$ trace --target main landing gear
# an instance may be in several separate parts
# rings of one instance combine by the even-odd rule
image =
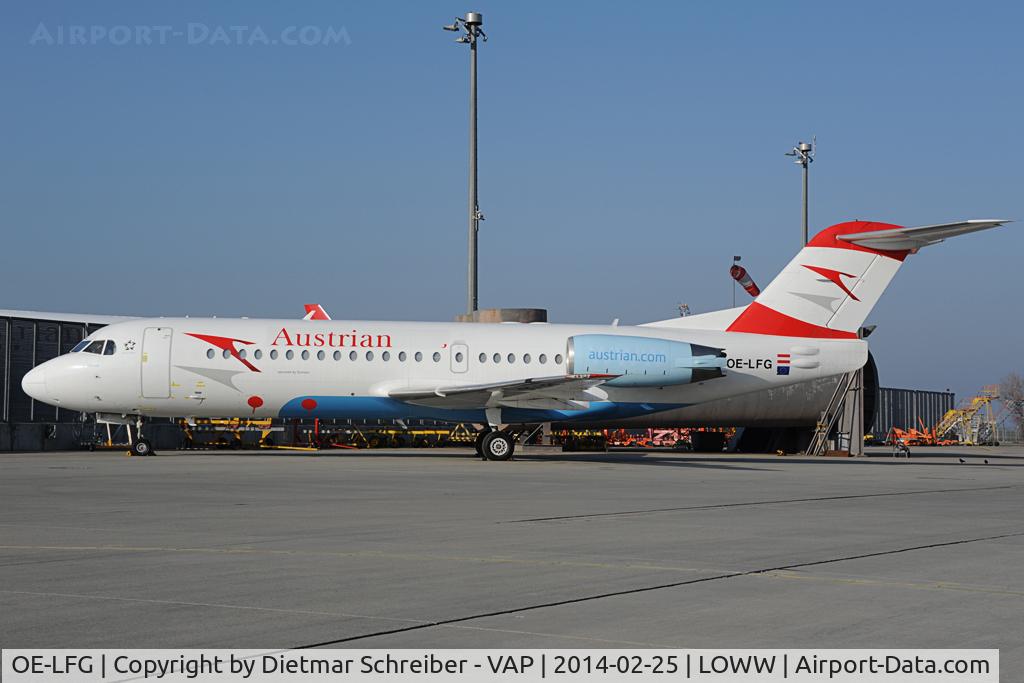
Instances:
[[[477,454],[484,460],[505,461],[511,459],[514,452],[515,442],[515,437],[511,434],[504,431],[484,430],[477,435],[475,446]]]

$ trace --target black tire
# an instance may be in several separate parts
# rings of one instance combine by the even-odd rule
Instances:
[[[130,446],[131,456],[142,457],[153,455],[152,447],[149,441],[145,439],[138,439]]]
[[[483,449],[483,442],[487,435],[491,433],[490,429],[478,432],[475,438],[474,445],[476,455],[482,459],[486,460]]]
[[[484,454],[488,460],[497,461],[507,461],[513,456],[515,440],[509,435],[503,432],[493,431],[486,434],[482,441],[482,449]]]

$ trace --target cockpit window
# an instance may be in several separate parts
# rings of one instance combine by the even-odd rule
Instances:
[[[102,354],[105,342],[104,340],[96,340],[89,343],[82,351],[86,353]]]
[[[82,340],[72,348],[70,352],[73,353],[80,352],[87,346],[91,343],[90,340]]]
[[[116,345],[114,341],[110,340],[106,340],[103,352],[103,355],[113,355],[116,349]]]

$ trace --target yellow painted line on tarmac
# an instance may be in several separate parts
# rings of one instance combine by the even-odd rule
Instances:
[[[420,624],[428,620],[378,616],[341,612],[334,612],[277,608],[221,603],[213,603],[186,601],[150,599],[103,595],[26,591],[0,589],[0,594],[20,595],[38,597],[55,597],[79,599],[87,599],[169,605],[261,611],[309,615],[381,620]]]
[[[554,638],[603,643],[645,647],[663,648],[667,649],[674,646],[665,644],[620,640],[616,640],[594,637],[545,632],[539,632],[524,630],[467,626],[463,624],[439,624],[438,628],[446,628],[523,635],[528,635],[549,638]]]
[[[560,566],[580,568],[613,569],[632,569],[675,572],[712,572],[716,570],[676,566],[641,563],[588,562],[553,559],[532,559],[495,556],[464,556],[398,553],[390,553],[382,551],[313,551],[242,548],[202,548],[147,546],[122,546],[110,545],[64,546],[0,545],[0,550],[52,551],[86,552],[90,551],[107,552],[159,552],[267,556],[297,556],[406,560],[417,561],[430,560],[452,562],[471,562],[491,564],[513,564],[529,566]]]
[[[0,594],[20,595],[35,597],[52,597],[152,604],[268,612],[302,615],[338,617],[416,624],[427,624],[430,620],[359,614],[355,613],[277,608],[221,603],[149,599],[103,595],[11,590],[0,589]],[[493,627],[472,626],[465,624],[440,624],[439,627],[457,630],[466,630],[560,638],[577,641],[650,647],[669,647],[654,643],[607,639],[595,637],[508,629]]]
[[[792,580],[805,580],[850,585],[877,586],[912,589],[917,590],[949,590],[1024,597],[1024,592],[1007,588],[989,586],[965,584],[947,581],[929,581],[925,582],[903,581],[884,579],[876,579],[861,577],[846,577],[818,575],[784,570],[768,572],[758,575],[774,578]]]

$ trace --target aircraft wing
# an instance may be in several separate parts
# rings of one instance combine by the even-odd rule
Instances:
[[[899,251],[906,250],[914,250],[941,242],[946,238],[992,228],[1012,221],[1001,219],[983,219],[916,227],[904,227],[886,230],[838,235],[837,239],[874,249]]]
[[[556,409],[579,410],[586,407],[585,402],[606,399],[604,392],[594,392],[595,387],[618,376],[607,374],[575,374],[472,385],[451,385],[425,389],[397,389],[388,393],[391,398],[416,405],[452,409],[468,409],[506,407],[527,407],[543,409]]]

